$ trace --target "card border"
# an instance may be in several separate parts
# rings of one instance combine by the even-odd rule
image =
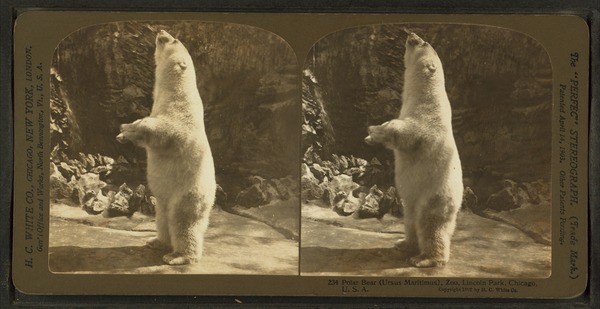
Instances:
[[[590,30],[591,46],[596,47],[591,49],[590,74],[590,103],[589,116],[590,120],[588,149],[589,197],[590,246],[588,246],[590,257],[589,262],[590,274],[587,292],[578,298],[585,298],[590,301],[595,299],[597,305],[597,295],[591,292],[591,287],[597,287],[598,279],[596,265],[598,265],[598,242],[594,241],[593,235],[598,235],[599,215],[597,207],[600,198],[597,188],[598,180],[598,134],[600,114],[598,103],[598,87],[593,87],[594,82],[598,82],[598,37],[599,33],[597,3],[594,11],[586,9],[585,3],[588,8],[593,6],[592,1],[576,1],[579,6],[553,8],[542,10],[541,12],[561,13],[572,8],[586,16]],[[12,40],[11,27],[5,27],[11,20],[5,17],[14,17],[14,11],[16,4],[6,0],[2,5],[2,54],[11,56],[2,58],[1,84],[0,91],[1,99],[0,108],[9,113],[0,113],[0,121],[3,128],[0,143],[0,163],[3,167],[0,173],[0,181],[10,186],[3,185],[0,197],[0,220],[2,220],[2,238],[0,238],[2,248],[10,248],[12,229],[12,207],[10,200],[12,189],[10,185],[12,181],[12,167],[13,160],[12,155],[12,86],[10,65],[12,61],[12,51],[10,47]],[[380,6],[371,6],[365,1],[351,1],[355,6],[347,8],[337,6],[324,8],[304,7],[289,8],[274,6],[270,8],[251,8],[252,11],[289,11],[327,12],[347,10],[353,12],[365,12],[372,13],[391,10],[396,12],[405,10],[417,12],[423,10],[462,12],[468,11],[472,13],[468,8],[458,6],[446,7],[435,7],[428,2],[429,6],[425,5],[420,7],[414,5],[404,9],[390,5],[391,1],[386,1]],[[7,299],[15,300],[14,288],[10,279],[10,250],[0,250],[0,256],[4,261],[8,261],[8,266],[2,262],[2,288],[3,301]],[[207,11],[240,11],[246,9],[241,6],[236,7],[229,4],[218,7],[216,2],[209,2],[207,6],[201,8]],[[513,7],[497,7],[487,11],[497,13],[505,9],[504,13],[515,13],[520,10]],[[104,5],[94,8],[104,10],[116,7],[118,1],[110,1]],[[520,7],[521,12],[538,13],[533,5],[524,5]],[[39,6],[48,5],[48,1],[29,1],[24,4]],[[153,4],[140,9],[145,10],[152,10],[161,9],[160,5],[166,3],[161,1],[159,5]],[[68,4],[60,3],[66,7],[76,8],[76,1]],[[199,8],[187,1],[188,9],[192,10]],[[115,297],[124,301],[129,297]]]

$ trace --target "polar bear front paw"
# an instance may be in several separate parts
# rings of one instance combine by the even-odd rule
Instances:
[[[116,138],[118,142],[123,143],[130,141],[135,143],[141,140],[142,136],[141,132],[139,132],[138,128],[139,124],[142,120],[143,119],[139,119],[129,124],[122,124],[120,127],[120,134],[118,134]]]
[[[443,266],[445,265],[447,261],[430,257],[423,255],[419,255],[409,259],[410,264],[416,267],[422,268]]]
[[[369,134],[364,140],[368,145],[372,145],[381,144],[383,143],[385,139],[385,135],[382,131],[381,126],[371,126],[367,129]]]
[[[163,260],[166,264],[173,265],[181,265],[192,264],[196,263],[198,259],[195,257],[176,252],[174,252],[163,256]]]

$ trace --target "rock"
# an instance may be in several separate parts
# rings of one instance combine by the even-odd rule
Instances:
[[[338,193],[343,192],[346,196],[350,196],[354,190],[360,187],[359,185],[353,182],[351,176],[341,174],[333,177],[332,181],[325,185],[322,189],[328,191],[327,195],[329,199],[328,204],[335,208],[336,202],[333,200],[340,194]]]
[[[362,177],[361,175],[360,180],[366,184],[382,184],[386,183],[386,175],[384,171],[384,167],[375,156],[371,161],[371,162],[363,167],[364,171]]]
[[[529,197],[527,193],[515,182],[511,180],[504,180],[504,188],[498,192],[491,195],[488,199],[486,203],[486,208],[498,211],[503,211],[518,208],[524,203],[529,201]]]
[[[58,160],[61,162],[68,162],[69,160],[68,156],[64,153],[64,152],[60,151],[58,153]]]
[[[253,207],[257,206],[261,204],[265,201],[265,197],[260,187],[257,183],[239,192],[236,198],[236,203],[241,205],[245,207]]]
[[[325,175],[324,180],[325,178],[329,179],[333,179],[334,175],[333,171],[328,167],[321,167]]]
[[[331,157],[331,161],[337,170],[343,170],[343,166],[341,160],[341,158],[336,154],[332,154]]]
[[[378,185],[374,185],[370,190],[368,195],[364,199],[362,203],[355,213],[356,217],[360,219],[365,218],[381,218],[387,211],[380,207],[380,203],[384,197],[384,193],[376,187]]]
[[[301,196],[302,200],[320,199],[323,196],[324,190],[319,184],[319,182],[312,173],[307,165],[304,162],[301,166]]]
[[[351,176],[340,174],[341,175],[334,176],[331,182],[330,183],[330,189],[335,192],[345,192],[348,194],[361,186],[357,185],[359,184],[354,183]]]
[[[76,174],[76,171],[70,166],[65,162],[60,162],[60,164],[56,166],[56,167],[65,179],[70,179],[71,177],[72,176]]]
[[[144,203],[142,203],[140,211],[142,213],[149,216],[154,216],[155,214],[156,205],[157,201],[155,197],[153,196],[147,196]]]
[[[284,186],[290,194],[291,195],[296,195],[298,190],[298,181],[294,178],[291,176],[286,176],[288,177],[280,178],[279,181],[280,181],[282,186]]]
[[[266,204],[279,197],[277,190],[267,181],[261,177],[257,176],[253,176],[249,178],[252,185],[249,187],[239,192],[236,198],[236,203],[242,206],[247,207],[254,207]]]
[[[358,166],[357,165],[357,158],[353,156],[355,155],[349,155],[351,156],[347,158],[349,166],[349,168],[354,167]]]
[[[108,165],[112,165],[116,162],[115,161],[113,158],[106,156],[103,157],[104,164]]]
[[[330,161],[322,161],[321,166],[322,166],[324,170],[328,170],[331,171],[332,176],[329,178],[332,179],[334,175],[335,176],[340,174],[338,167],[332,162]]]
[[[99,179],[99,175],[92,173],[86,173],[79,178],[76,183],[76,191],[74,188],[73,193],[77,193],[77,197],[72,195],[72,199],[78,204],[82,205],[84,200],[84,195],[87,195],[91,190],[96,195],[100,190],[106,186],[105,182]],[[72,176],[72,179],[75,179],[75,176]]]
[[[290,198],[290,192],[291,188],[287,185],[283,183],[286,182],[286,178],[281,178],[283,179],[271,179],[270,181],[274,188],[276,189],[278,197],[282,200],[286,200]]]
[[[68,198],[72,195],[74,183],[67,181],[67,178],[65,178],[54,163],[50,162],[50,169],[49,184],[50,188],[49,193],[50,195],[50,199],[54,200],[55,199]]]
[[[340,158],[340,162],[341,166],[340,165],[340,170],[343,171],[347,169],[348,169],[349,165],[348,159],[343,155],[342,155],[338,158]]]
[[[351,167],[344,172],[344,174],[351,176],[353,180],[354,181],[358,183],[363,177],[364,176],[365,168],[363,167]]]
[[[348,199],[353,195],[349,195],[345,192],[338,192],[332,199],[332,209],[338,214],[343,216],[347,216],[352,214],[358,209],[359,205],[355,199]]]
[[[79,161],[84,165],[82,166],[86,169],[88,169],[90,164],[89,164],[87,156],[83,153],[81,152],[78,153]]]
[[[140,184],[133,192],[132,196],[129,200],[129,215],[127,216],[130,216],[141,208],[142,204],[146,202],[146,196],[145,189],[146,189],[144,185]]]
[[[263,184],[267,181],[265,179],[259,176],[255,175],[256,176],[252,176],[248,177],[248,179],[249,183],[253,185],[256,184],[261,185],[259,186],[265,185]]]
[[[534,182],[528,183],[523,183],[519,185],[527,194],[529,198],[529,202],[533,204],[538,204],[544,201],[549,201],[551,197],[551,192],[550,194],[549,186],[545,184],[542,180],[539,180]]]
[[[322,160],[319,155],[315,152],[313,146],[311,146],[313,145],[309,146],[303,157],[305,162],[308,164],[319,164],[323,161]]]
[[[100,165],[93,168],[90,172],[97,174],[98,174],[101,180],[106,180],[108,176],[111,172],[111,168],[107,167],[109,166],[104,166]]]
[[[315,163],[311,166],[310,165],[310,170],[316,179],[321,183],[326,175],[326,173],[324,170],[319,164]]]
[[[374,156],[371,160],[370,165],[373,166],[381,166],[381,167],[383,166],[379,160],[375,157]]]
[[[110,204],[109,197],[106,196],[100,191],[96,193],[93,191],[88,191],[83,198],[82,209],[86,211],[86,212],[90,214],[95,215],[102,213]]]
[[[470,187],[465,187],[464,190],[463,195],[462,206],[460,206],[464,209],[469,209],[476,212],[482,210],[482,209],[478,203],[478,199],[477,197]]]
[[[222,205],[227,201],[228,197],[227,193],[224,190],[218,183],[217,185],[215,201],[215,204]]]
[[[394,216],[398,217],[402,217],[404,209],[403,210],[403,205],[401,200],[398,196],[396,189],[391,185],[386,192],[380,203],[381,212],[385,214],[385,213],[389,213],[388,212]]]
[[[129,202],[132,197],[134,193],[127,185],[128,184],[124,183],[119,187],[119,190],[114,196],[111,200],[110,205],[106,209],[103,214],[107,217],[130,216],[134,213],[130,211],[130,206]]]
[[[88,169],[91,169],[97,166],[97,163],[93,155],[92,154],[88,154],[86,155],[87,159],[86,162],[87,162],[89,166]]]
[[[309,167],[306,163],[302,163],[301,166],[301,176],[303,176],[314,177],[314,176],[311,171]]]
[[[117,164],[129,164],[128,160],[125,159],[124,156],[121,155],[121,157],[120,155],[116,161]]]

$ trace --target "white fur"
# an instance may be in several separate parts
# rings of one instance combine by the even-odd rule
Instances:
[[[443,265],[448,262],[450,254],[450,240],[455,228],[457,215],[462,201],[463,189],[461,164],[452,131],[450,103],[446,94],[442,64],[435,50],[427,43],[413,33],[409,35],[406,44],[403,103],[399,117],[379,126],[369,127],[369,136],[364,140],[370,144],[381,143],[395,152],[395,181],[398,193],[403,202],[406,237],[397,243],[397,247],[409,254],[411,264],[420,267],[427,267]]]
[[[116,138],[121,142],[130,141],[147,150],[147,177],[149,186],[157,200],[156,211],[157,237],[147,242],[150,247],[172,250],[162,258],[167,264],[183,264],[194,263],[201,257],[204,235],[208,226],[209,215],[215,200],[216,186],[213,158],[204,127],[203,106],[197,87],[193,62],[186,48],[177,40],[162,30],[157,36],[155,56],[156,65],[153,107],[150,116],[121,126],[121,134]]]

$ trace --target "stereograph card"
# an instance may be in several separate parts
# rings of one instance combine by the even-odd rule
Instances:
[[[57,11],[25,11],[17,16],[14,31],[14,186],[12,275],[16,289],[27,294],[78,295],[209,295],[500,298],[573,298],[584,292],[588,282],[588,138],[590,37],[586,21],[577,15],[480,15],[241,13],[192,13]]]

